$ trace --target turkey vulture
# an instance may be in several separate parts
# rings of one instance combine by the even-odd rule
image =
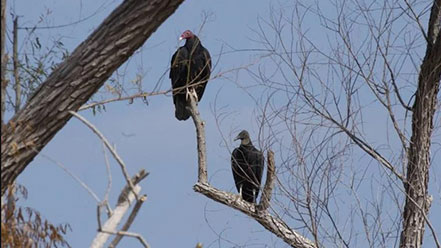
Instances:
[[[186,43],[177,50],[172,57],[169,78],[170,76],[173,92],[173,101],[175,105],[175,117],[179,120],[187,120],[191,113],[185,108],[188,104],[188,94],[190,93],[195,94],[199,102],[201,99],[211,72],[211,58],[207,49],[203,47],[198,37],[189,30],[185,30],[180,37],[180,40],[185,39]],[[189,86],[193,86],[188,88],[185,86]]]
[[[231,159],[233,176],[235,183],[237,189],[244,200],[251,203],[255,203],[259,192],[264,166],[264,157],[262,152],[258,150],[254,147],[246,130],[242,130],[234,140],[240,139],[241,143],[239,147],[233,150]]]

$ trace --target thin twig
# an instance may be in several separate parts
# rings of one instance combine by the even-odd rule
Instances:
[[[108,181],[105,194],[103,201],[105,203],[109,217],[112,213],[112,209],[110,208],[108,200],[112,184],[112,177],[110,169],[110,165],[108,157],[106,151],[105,147],[106,148],[104,143],[102,143],[103,147],[103,152],[105,161],[107,178],[108,178]]]
[[[71,111],[69,111],[70,114],[74,116],[81,121],[93,131],[103,142],[104,143],[120,166],[123,174],[130,188],[135,195],[135,197],[138,201],[138,196],[136,192],[135,194],[134,188],[135,188],[130,178],[125,165],[124,163],[115,150],[110,144],[106,137],[93,125],[87,120],[83,117],[75,112]]]
[[[102,229],[101,216],[101,209],[102,205],[100,204],[98,204],[97,207],[97,216],[98,230],[101,230]]]
[[[16,96],[15,101],[15,112],[16,114],[19,110],[21,105],[21,86],[20,82],[18,68],[19,70],[18,53],[18,17],[15,17],[13,24],[13,72],[15,84],[15,92]]]
[[[47,159],[55,164],[61,168],[69,175],[81,185],[97,202],[98,203],[102,202],[101,201],[99,198],[89,186],[85,183],[77,176],[68,169],[61,163],[55,160],[41,152],[39,152],[39,155]],[[35,147],[34,149],[36,150]]]
[[[140,242],[145,248],[150,248],[149,244],[145,241],[145,240],[140,234],[123,231],[117,231],[117,232],[105,230],[101,230],[100,232],[109,234],[118,235],[126,236],[131,237],[137,238]]]
[[[412,12],[413,17],[419,28],[423,36],[428,43],[429,43],[429,39],[426,33],[422,23],[421,22],[419,17],[415,12],[413,8],[407,0],[403,1],[405,2],[407,6],[407,10],[410,10],[411,14]],[[407,13],[406,9],[404,9],[403,7],[403,9],[407,15]],[[409,13],[408,16],[410,17]]]
[[[136,98],[145,98],[149,96],[162,95],[171,92],[171,90],[165,90],[167,91],[151,92],[144,92],[135,94],[130,96],[113,98],[105,100],[99,102],[95,102],[88,104],[84,105],[81,107],[80,107],[78,111],[80,111],[92,108],[96,106],[103,105],[107,104],[108,103],[119,101],[123,101],[128,100],[132,101]]]
[[[129,96],[123,97],[118,97],[105,100],[84,105],[77,110],[80,111],[88,109],[107,104],[112,102],[125,101],[127,100],[132,101],[138,98],[144,98],[152,96],[162,95],[166,95],[173,92],[179,92],[189,87],[188,85],[180,87],[174,89],[170,89],[161,91],[151,92],[142,92],[134,94]],[[208,79],[199,81],[200,82],[194,83],[193,81],[188,83],[194,87],[212,80],[223,77],[223,75],[235,71],[239,71],[243,69],[246,69],[251,66],[257,63],[257,61],[252,63],[234,68],[221,72],[214,76]]]
[[[334,124],[340,129],[356,144],[364,151],[390,171],[399,179],[406,185],[406,178],[402,174],[398,172],[392,164],[378,152],[367,143],[357,136],[342,124],[333,118],[332,116],[325,108],[324,112],[317,108],[313,102],[314,100],[309,98],[308,94],[304,93],[305,98],[308,103],[313,109],[317,113],[324,118],[328,120]]]

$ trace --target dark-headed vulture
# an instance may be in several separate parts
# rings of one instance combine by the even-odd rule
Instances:
[[[241,143],[239,147],[233,150],[231,159],[233,175],[236,187],[239,193],[244,200],[251,203],[255,203],[259,192],[262,176],[264,168],[264,158],[263,153],[255,148],[252,143],[249,135],[247,131],[243,129],[238,135],[235,140],[241,139]]]
[[[211,58],[207,49],[203,47],[198,37],[189,30],[187,30],[180,36],[180,40],[185,39],[186,41],[185,45],[179,48],[172,57],[169,78],[170,76],[173,92],[173,101],[175,105],[175,117],[179,120],[186,120],[190,117],[190,113],[186,108],[189,102],[188,94],[195,94],[199,102],[202,97],[211,72]]]

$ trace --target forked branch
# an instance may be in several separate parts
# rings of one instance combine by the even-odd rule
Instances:
[[[138,195],[142,187],[138,185],[148,174],[145,170],[141,170],[129,180],[134,184],[135,188],[133,192],[128,184],[121,190],[116,206],[111,215],[103,225],[101,223],[100,210],[99,206],[97,211],[98,227],[98,233],[92,242],[90,247],[95,248],[103,247],[111,235],[116,235],[115,239],[111,242],[110,247],[115,247],[124,236],[135,237],[142,243],[144,247],[150,247],[141,235],[127,232],[137,215],[142,205],[146,200],[146,195],[143,195],[138,198],[126,222],[120,231],[116,231],[119,224],[126,213],[129,210],[130,206],[135,199],[135,195]]]
[[[292,229],[280,218],[272,216],[267,210],[271,197],[271,192],[273,187],[274,177],[274,158],[272,150],[268,152],[268,173],[261,200],[259,205],[249,203],[243,200],[237,195],[214,188],[209,184],[207,180],[206,153],[204,123],[201,119],[194,96],[190,93],[190,104],[189,109],[196,128],[198,147],[198,181],[194,186],[195,191],[202,194],[211,199],[218,202],[240,211],[245,214],[251,217],[261,224],[262,226],[282,239],[288,244],[297,248],[316,248],[315,244]]]
[[[138,184],[150,174],[143,169],[130,178],[125,164],[114,148],[103,134],[92,124],[82,116],[70,110],[69,113],[77,118],[87,126],[102,140],[103,144],[111,153],[120,166],[127,183],[125,187],[121,191],[115,209],[111,212],[108,207],[108,213],[109,217],[106,222],[102,225],[100,216],[102,203],[98,205],[97,210],[98,232],[91,245],[92,248],[98,248],[103,247],[111,235],[116,235],[115,239],[111,242],[110,247],[116,247],[122,238],[124,236],[135,237],[142,243],[144,247],[149,247],[141,235],[127,232],[137,215],[142,205],[147,199],[146,195],[139,196],[141,188]],[[131,203],[136,199],[136,203],[127,220],[120,231],[116,231],[118,226],[125,214],[129,210]],[[107,204],[107,198],[102,202]]]

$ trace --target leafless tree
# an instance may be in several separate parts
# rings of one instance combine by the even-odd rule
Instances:
[[[439,109],[438,96],[441,72],[441,1],[370,1],[351,0],[324,2],[296,1],[272,7],[270,17],[260,19],[256,32],[258,44],[264,47],[266,59],[249,71],[264,91],[260,98],[254,98],[258,107],[258,121],[261,125],[260,138],[263,147],[278,147],[275,153],[279,155],[277,174],[277,183],[272,203],[273,209],[291,226],[296,226],[312,239],[315,247],[353,247],[361,242],[366,243],[371,247],[422,247],[423,239],[440,247],[439,235],[428,215],[432,200],[428,191],[430,167],[434,156],[430,154],[434,128],[434,116]]]
[[[328,2],[293,1],[278,9],[273,8],[269,19],[260,19],[257,31],[258,41],[265,49],[264,60],[249,72],[264,90],[261,98],[255,98],[260,126],[259,139],[262,147],[275,149],[277,155],[268,152],[268,176],[259,205],[248,204],[233,194],[222,191],[207,183],[207,163],[205,153],[204,126],[193,100],[192,115],[197,131],[199,166],[198,181],[194,189],[212,199],[245,213],[293,247],[352,247],[362,242],[372,247],[421,247],[424,237],[430,237],[435,245],[440,247],[439,236],[428,216],[432,200],[428,190],[434,127],[434,116],[439,108],[438,95],[441,72],[441,1],[383,1],[339,0]],[[66,123],[77,110],[101,105],[106,102],[143,97],[157,93],[141,93],[127,97],[120,96],[94,105],[84,105],[118,67],[132,55],[168,16],[172,14],[182,1],[148,1],[126,0],[62,63],[56,66],[53,71],[29,99],[24,107],[2,128],[1,141],[2,194],[39,152]],[[101,228],[101,234],[130,235],[125,230],[117,232]],[[136,192],[136,184],[128,179],[127,186],[131,192]],[[7,82],[2,75],[2,100]],[[6,60],[2,42],[2,70]],[[431,235],[424,235],[426,226]]]

